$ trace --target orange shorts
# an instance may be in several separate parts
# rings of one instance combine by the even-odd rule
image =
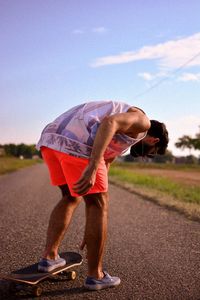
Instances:
[[[73,185],[77,182],[86,166],[88,166],[89,160],[85,158],[81,158],[77,157],[42,146],[41,149],[42,156],[44,160],[48,167],[50,175],[52,185],[60,186],[67,184],[69,188],[71,195],[75,197],[80,196],[73,191]],[[103,159],[99,166],[96,175],[96,181],[94,185],[86,194],[105,192],[108,190],[108,173],[106,165]]]

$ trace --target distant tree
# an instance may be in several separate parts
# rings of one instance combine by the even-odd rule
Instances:
[[[174,157],[171,151],[167,150],[165,154],[166,155],[156,155],[155,157],[151,158],[146,158],[142,161],[150,162],[161,163],[172,162],[174,159]],[[123,157],[123,158],[125,162],[141,162],[141,157],[135,158],[131,155],[129,154]]]
[[[12,156],[17,156],[17,146],[14,144],[7,144],[3,146],[7,155]]]
[[[197,164],[198,162],[198,158],[192,155],[188,155],[190,156],[186,156],[186,160],[185,163],[188,164]]]
[[[18,157],[23,156],[25,158],[32,158],[33,155],[39,155],[40,157],[40,152],[36,149],[34,144],[31,145],[27,145],[23,143],[17,145],[13,144],[9,144],[3,145],[4,150],[5,148],[6,155]]]
[[[163,155],[157,155],[151,160],[154,162],[158,163],[162,163],[173,162],[174,158],[174,157],[171,151],[167,150],[165,154]]]
[[[177,148],[186,149],[186,148],[190,150],[192,149],[196,150],[200,150],[200,132],[195,135],[195,138],[190,137],[192,136],[185,135],[179,138],[177,142],[176,141],[175,145]]]
[[[132,155],[128,154],[124,156],[124,161],[127,162],[134,162],[134,157]]]
[[[183,135],[185,136],[179,138],[177,142],[175,144],[176,147],[179,148],[183,149],[183,150],[187,148],[190,149],[194,148],[193,147],[192,138],[190,136],[186,135]]]
[[[199,131],[195,136],[195,138],[193,140],[193,145],[195,150],[200,150],[200,125],[199,127]]]

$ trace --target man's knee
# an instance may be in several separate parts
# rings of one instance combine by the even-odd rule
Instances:
[[[86,205],[86,208],[95,207],[101,210],[106,211],[108,208],[108,193],[106,192],[107,193],[102,193],[90,194],[86,195],[83,197]]]
[[[65,202],[66,200],[66,204],[69,203],[78,203],[82,200],[81,199],[80,197],[73,197],[71,194],[67,184],[65,185],[59,186],[60,189],[62,194],[62,200],[60,200]]]

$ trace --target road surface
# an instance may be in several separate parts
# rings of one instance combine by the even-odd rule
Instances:
[[[45,282],[43,295],[40,299],[121,299],[159,299],[172,299],[176,300],[185,299],[200,299],[200,223],[189,220],[175,212],[167,210],[115,186],[110,186],[110,206],[108,239],[105,257],[105,268],[109,273],[120,277],[122,282],[119,287],[92,293],[83,289],[83,282],[87,271],[86,252],[83,253],[84,263],[78,270],[79,276],[75,282]],[[38,261],[45,242],[45,237],[49,215],[52,209],[60,197],[60,193],[56,188],[49,185],[48,173],[46,168],[42,163],[10,174],[0,176],[0,233],[1,273],[7,273],[12,270]],[[79,244],[81,243],[84,230],[84,204],[81,204],[77,210],[68,232],[62,244],[61,251],[78,251]],[[8,294],[6,282],[0,281],[0,299],[33,299],[30,295],[21,293],[16,297]]]

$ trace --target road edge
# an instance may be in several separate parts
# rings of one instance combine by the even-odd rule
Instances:
[[[109,176],[109,183],[110,183],[126,190],[134,194],[139,196],[144,200],[152,202],[157,205],[164,207],[169,210],[171,210],[177,212],[182,215],[186,217],[190,220],[195,221],[200,223],[200,206],[196,204],[192,203],[181,202],[174,198],[161,192],[142,187],[135,186],[134,184],[126,183],[128,182],[123,182],[113,176]]]

